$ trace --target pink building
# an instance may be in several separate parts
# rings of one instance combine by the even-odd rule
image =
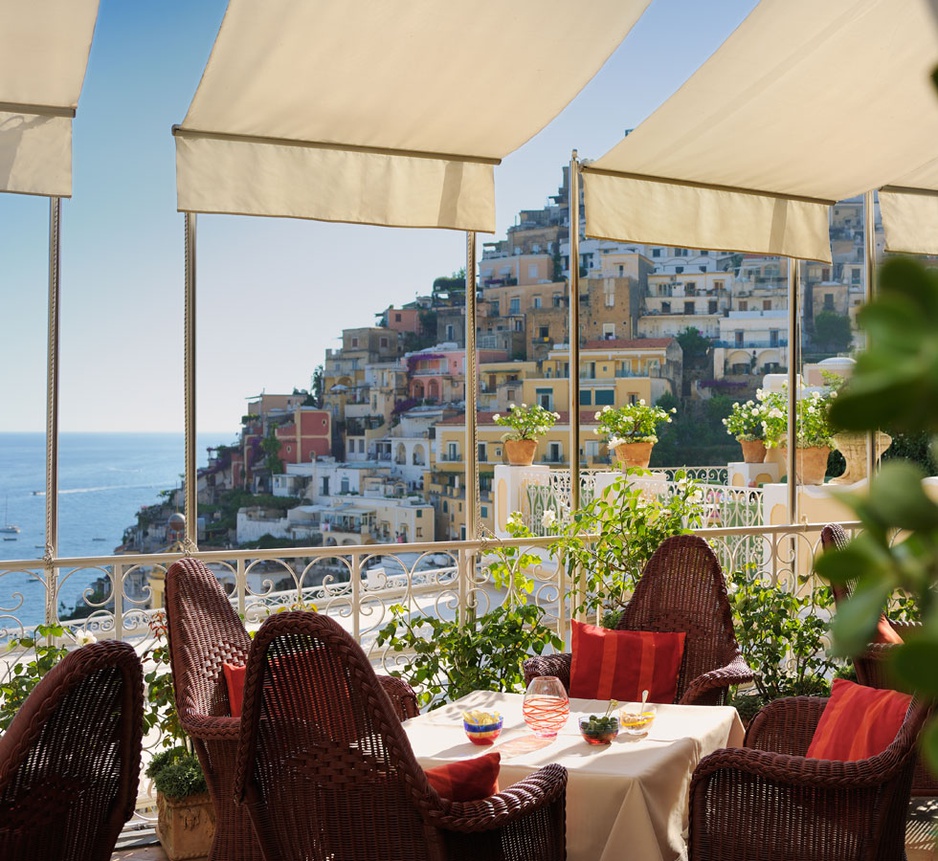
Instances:
[[[328,411],[307,407],[296,407],[293,422],[279,426],[275,430],[276,437],[280,442],[279,458],[284,464],[291,463],[297,464],[310,462],[314,457],[329,456],[331,449],[331,416]]]

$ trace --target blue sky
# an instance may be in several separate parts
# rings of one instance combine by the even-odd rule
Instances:
[[[176,212],[173,124],[183,121],[224,13],[225,0],[103,0],[73,134],[73,199],[63,201],[60,390],[61,431],[180,431],[183,427],[183,216]],[[340,346],[341,329],[374,324],[374,313],[429,292],[434,278],[458,270],[465,262],[465,234],[449,231],[407,230],[280,219],[201,215],[198,220],[198,430],[236,433],[248,397],[306,387],[327,349]],[[665,100],[749,13],[756,0],[655,0],[606,66],[554,122],[495,169],[498,239],[521,210],[541,207],[556,190],[574,147],[582,158],[598,158]],[[3,321],[4,392],[0,431],[41,431],[45,428],[48,201],[21,195],[0,195],[0,311]]]

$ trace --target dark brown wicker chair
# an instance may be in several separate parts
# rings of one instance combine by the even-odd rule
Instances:
[[[888,643],[869,643],[863,652],[852,658],[859,684],[879,689],[905,689],[896,680],[890,669],[889,657],[896,644]],[[918,797],[938,797],[938,779],[919,756],[916,762],[912,784],[912,795]],[[821,533],[821,545],[823,551],[845,548],[850,541],[840,524],[833,523],[825,526]],[[889,621],[891,625],[903,639],[912,636],[921,623]],[[856,581],[850,581],[845,584],[833,587],[835,605],[850,598]]]
[[[335,620],[315,613],[296,611],[275,615],[264,622],[254,640],[247,666],[243,721],[238,756],[236,796],[248,807],[266,857],[280,861],[341,859],[345,861],[456,859],[495,861],[562,861],[565,857],[565,817],[566,769],[552,763],[490,798],[472,803],[443,800],[430,786],[363,650]]]
[[[191,736],[205,775],[216,816],[216,827],[210,857],[214,861],[261,861],[262,856],[247,812],[234,803],[234,778],[240,719],[232,717],[223,670],[223,663],[245,664],[252,641],[217,578],[201,561],[185,557],[169,567],[166,578],[166,603],[170,650],[177,707],[182,728]],[[380,682],[390,698],[393,709],[400,720],[419,714],[414,691],[404,681],[383,675]]]
[[[107,861],[111,856],[124,823],[132,816],[137,798],[143,724],[143,688],[141,663],[130,644],[104,641],[81,648],[66,655],[33,689],[0,741],[0,857],[6,861]]]
[[[741,654],[735,635],[724,575],[718,560],[708,544],[700,536],[682,535],[666,539],[648,561],[633,595],[618,623],[618,629],[663,632],[685,631],[686,637],[675,702],[682,704],[721,705],[727,703],[728,687],[750,682],[754,676]],[[572,657],[569,652],[529,658],[523,663],[526,683],[537,675],[555,675],[568,687]]]
[[[760,710],[750,725],[743,748],[720,750],[700,760],[691,782],[689,853],[690,861],[726,861],[758,859],[765,861],[897,861],[905,858],[904,841],[916,740],[927,710],[914,701],[894,742],[880,755],[853,763],[804,758],[827,698],[793,697],[776,700]]]

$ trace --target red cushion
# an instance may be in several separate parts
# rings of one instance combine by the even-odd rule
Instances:
[[[872,642],[879,644],[902,644],[904,639],[896,632],[884,615],[881,615],[878,623],[876,632],[873,637]]]
[[[821,716],[806,754],[810,758],[843,761],[853,761],[867,759],[884,751],[894,740],[904,720],[911,701],[910,695],[888,690],[881,690],[863,686],[844,679],[834,679],[831,696]]]
[[[573,697],[595,699],[641,700],[642,690],[649,690],[649,701],[659,703],[674,703],[686,634],[682,632],[666,633],[638,631],[617,631],[581,623],[574,620],[572,624],[572,658],[569,694]]]
[[[430,784],[441,797],[454,801],[466,802],[485,799],[499,792],[498,777],[500,765],[500,753],[496,751],[477,757],[427,769],[425,773]]]
[[[242,713],[243,699],[246,671],[246,666],[242,665],[235,665],[226,662],[223,665],[224,676],[226,681],[231,712],[231,717],[240,717]]]

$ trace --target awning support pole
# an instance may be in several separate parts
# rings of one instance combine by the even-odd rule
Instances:
[[[570,435],[570,500],[571,512],[580,508],[580,428],[579,418],[580,384],[579,370],[580,356],[579,331],[579,242],[580,220],[580,176],[577,150],[572,150],[568,180],[569,192],[569,288],[568,292],[569,312],[569,413]]]
[[[196,213],[185,213],[185,309],[184,332],[185,468],[185,547],[187,552],[197,548],[197,504],[196,445]]]
[[[876,283],[874,191],[870,190],[864,194],[864,228],[866,267],[866,278],[864,303],[869,304],[873,300]],[[867,434],[867,468],[866,473],[871,482],[877,467],[877,460],[876,444],[877,430],[870,430]],[[870,348],[870,335],[867,331],[867,338],[866,349]]]
[[[481,519],[479,507],[479,480],[477,412],[478,406],[478,372],[476,328],[477,311],[476,262],[476,233],[468,230],[466,237],[465,340],[465,374],[466,458],[465,462],[466,536],[471,541],[481,537]]]
[[[797,403],[800,393],[801,330],[800,321],[800,259],[788,258],[789,356],[788,381],[788,414],[787,479],[789,523],[798,523],[798,483],[796,475]]]
[[[57,598],[57,572],[55,561],[58,551],[58,528],[57,524],[58,506],[57,492],[58,480],[58,441],[59,385],[58,360],[60,337],[60,276],[61,254],[60,238],[61,234],[61,197],[50,197],[48,289],[47,382],[46,469],[45,497],[46,531],[44,566],[47,580],[46,589],[45,619],[47,624],[54,624],[58,621]]]

